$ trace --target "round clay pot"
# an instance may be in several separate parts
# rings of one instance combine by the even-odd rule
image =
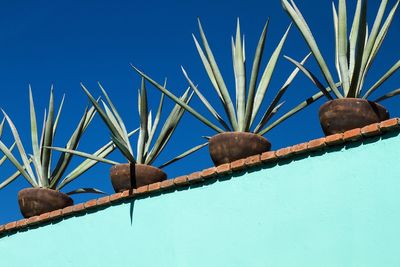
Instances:
[[[123,191],[158,182],[160,182],[167,179],[167,174],[160,169],[149,165],[139,164],[134,164],[128,163],[126,164],[122,164],[114,165],[110,170],[110,175],[112,184],[115,192],[121,192]]]
[[[246,132],[226,132],[215,135],[209,141],[209,150],[212,160],[216,166],[226,163],[229,163],[239,159],[241,159],[268,151],[271,149],[271,143],[266,139],[260,135]]]
[[[319,114],[320,123],[325,135],[329,135],[337,133],[341,133],[355,128],[359,128],[388,119],[389,119],[389,112],[381,105],[364,99],[354,98],[345,98],[341,99],[336,99],[327,102],[320,107]]]
[[[27,188],[18,192],[18,201],[21,213],[26,218],[42,214],[48,212],[67,207],[73,205],[73,201],[71,197],[61,192],[55,190],[44,188]]]

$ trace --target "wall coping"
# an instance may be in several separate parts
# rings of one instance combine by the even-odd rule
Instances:
[[[249,157],[215,167],[208,168],[200,171],[144,186],[134,189],[91,200],[61,209],[24,219],[7,223],[0,226],[0,237],[6,234],[26,229],[33,226],[37,227],[50,222],[76,215],[92,212],[99,208],[103,208],[120,203],[130,199],[149,196],[153,194],[169,193],[175,191],[179,188],[196,184],[204,184],[206,180],[219,177],[230,175],[235,172],[240,172],[272,163],[278,163],[279,161],[286,160],[299,155],[307,155],[313,152],[336,146],[345,146],[346,144],[367,139],[373,137],[382,136],[389,132],[400,132],[400,118],[391,119],[376,123],[360,128],[353,129],[340,134],[331,135],[291,146]]]

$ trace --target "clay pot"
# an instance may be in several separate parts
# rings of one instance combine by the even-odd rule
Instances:
[[[256,134],[245,132],[225,132],[216,135],[212,137],[209,141],[209,150],[212,160],[216,166],[226,163],[229,163],[239,159],[241,159],[268,151],[271,149],[271,144],[268,140],[261,136]]]
[[[126,164],[122,164],[114,165],[110,170],[110,175],[112,184],[115,192],[121,192],[123,191],[158,182],[160,182],[167,179],[167,174],[160,169],[149,165],[139,164],[132,164],[128,163]]]
[[[389,112],[381,105],[364,99],[354,98],[345,98],[341,99],[337,99],[329,101],[321,106],[319,112],[320,123],[325,135],[329,135],[337,133],[341,133],[355,128],[359,128],[385,120],[389,119]]]
[[[55,190],[44,188],[27,188],[18,192],[18,201],[21,213],[26,218],[42,214],[48,212],[67,207],[73,205],[73,201],[71,197],[61,192]]]

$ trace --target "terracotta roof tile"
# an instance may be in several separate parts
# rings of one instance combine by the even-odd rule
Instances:
[[[356,141],[361,139],[362,138],[361,129],[359,128],[355,128],[357,129],[354,129],[347,131],[343,133],[343,139],[347,142],[352,141]]]

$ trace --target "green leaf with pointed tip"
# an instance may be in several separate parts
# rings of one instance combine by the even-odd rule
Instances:
[[[65,98],[65,94],[64,94],[61,101],[59,108],[57,112],[56,118],[54,122],[53,133],[53,138],[54,138],[56,133],[59,121],[63,107]]]
[[[98,81],[98,84],[102,92],[105,97],[108,104],[110,106],[113,113],[118,122],[118,124],[121,128],[124,133],[124,134],[122,137],[126,138],[127,136],[127,131],[124,123],[115,106],[112,102],[106,91],[100,83]],[[129,147],[130,147],[129,140],[129,138],[128,138],[125,140]]]
[[[53,85],[50,91],[49,107],[49,111],[46,122],[45,127],[44,141],[43,144],[42,157],[40,162],[42,167],[42,172],[40,177],[42,185],[43,186],[47,187],[48,186],[50,174],[49,175],[50,168],[52,151],[46,148],[47,147],[51,146],[53,142],[54,110],[54,109],[54,108]]]
[[[258,133],[268,122],[279,110],[284,104],[285,102],[284,100],[283,102],[277,105],[273,108],[271,112],[267,113],[267,111],[262,118],[260,122],[256,127],[254,131],[254,133]]]
[[[172,100],[176,103],[183,107],[186,110],[206,125],[216,131],[220,133],[224,132],[223,130],[205,118],[196,111],[173,94],[164,87],[159,84],[152,79],[141,71],[132,65],[131,66],[137,73],[143,77]]]
[[[310,105],[314,102],[320,98],[324,95],[323,92],[318,92],[318,93],[314,95],[306,100],[302,102],[294,108],[282,116],[267,127],[261,131],[260,130],[259,135],[263,135],[267,133],[267,132],[271,130],[276,126],[306,107]],[[330,88],[326,88],[327,91],[329,91],[332,89]]]
[[[30,119],[31,133],[31,137],[33,153],[33,158],[34,158],[33,162],[36,163],[35,168],[36,171],[39,177],[43,177],[41,163],[41,150],[39,149],[38,132],[36,119],[36,115],[34,103],[31,86],[29,84],[29,92],[30,112]]]
[[[94,98],[90,93],[86,87],[81,83],[81,86],[84,91],[95,108],[102,119],[103,121],[109,129],[112,134],[119,137],[119,138],[123,140],[124,139],[123,136],[121,136],[115,125],[111,122],[106,113],[100,106]]]
[[[87,153],[75,150],[68,149],[57,147],[46,147],[49,149],[71,154],[81,157],[86,158],[104,163],[110,164],[113,165],[120,164],[117,162],[113,161],[103,158]]]
[[[77,194],[88,193],[105,194],[106,194],[106,193],[98,189],[94,188],[78,188],[80,189],[76,189],[65,194],[70,195]]]
[[[395,90],[394,90],[380,97],[373,101],[376,102],[380,102],[387,99],[400,94],[400,88]]]
[[[233,129],[237,131],[238,127],[234,108],[229,92],[226,86],[217,64],[210,47],[209,45],[201,24],[200,20],[198,18],[198,23],[200,34],[207,57],[219,88],[225,104],[224,107],[226,110],[229,119]]]
[[[310,29],[303,17],[296,6],[292,0],[290,5],[287,0],[281,0],[284,9],[292,19],[295,24],[300,31],[302,35],[313,54],[318,63],[318,65],[325,79],[334,93],[338,98],[342,98],[342,95],[335,85],[334,81],[326,63],[320,51],[313,35],[312,34]]]
[[[245,130],[248,131],[250,130],[251,117],[253,110],[253,106],[257,81],[261,62],[265,45],[265,43],[269,22],[269,17],[264,27],[260,37],[259,40],[256,50],[253,62],[250,81],[248,89],[248,93],[246,105],[246,110],[245,119],[246,125]]]
[[[196,48],[202,61],[203,65],[212,84],[219,97],[223,104],[224,105],[225,103],[218,85],[216,81],[215,77],[209,62],[200,45],[195,36],[192,34],[193,39],[195,43]]]
[[[145,80],[146,79],[142,78],[141,85],[141,90],[139,94],[139,105],[140,125],[139,137],[137,145],[137,161],[139,164],[143,164],[145,159],[144,158],[144,151],[146,142],[148,138],[148,112],[147,93],[146,89]]]
[[[388,1],[389,0],[381,0],[381,3],[378,10],[373,26],[369,35],[369,37],[364,49],[362,61],[360,69],[362,76],[359,82],[358,86],[361,88],[364,80],[365,75],[367,71],[367,65],[370,57],[377,37],[379,32],[380,27],[386,8]]]
[[[240,24],[239,19],[237,19],[237,28],[235,45],[236,49],[234,51],[234,61],[233,59],[235,77],[236,93],[236,106],[238,126],[238,131],[244,131],[246,124],[244,120],[245,116],[245,112],[246,106],[245,107],[246,99],[246,79],[245,62],[244,58],[242,40],[241,41]]]
[[[170,139],[184,113],[184,109],[180,106],[177,103],[166,120],[156,141],[152,149],[149,154],[144,163],[150,165],[157,157],[159,155]],[[188,88],[180,99],[186,103],[190,103],[189,102],[193,94],[189,95],[190,88]]]
[[[348,64],[348,57],[347,59],[348,52],[347,47],[348,49],[347,34],[347,21],[346,0],[339,0],[338,24],[338,53],[339,67],[341,75],[342,87],[344,91],[344,95],[347,96],[349,92],[350,88],[350,82]]]
[[[190,155],[191,154],[208,145],[208,142],[205,143],[197,146],[196,146],[186,151],[174,158],[159,166],[160,169],[165,167],[185,157]]]
[[[23,172],[27,175],[24,175],[25,178],[30,179],[35,179],[35,176],[32,169],[30,165],[30,162],[28,158],[22,143],[18,132],[14,124],[7,114],[6,114],[4,110],[3,109],[3,113],[9,125],[11,130],[23,163],[23,165],[26,169],[26,172],[24,169]],[[7,148],[6,146],[4,151],[2,148],[3,152],[18,169],[23,167],[15,160],[15,158]],[[8,154],[6,153],[10,154],[12,155],[6,155]]]
[[[329,100],[331,100],[333,99],[329,93],[319,80],[318,80],[314,74],[313,74],[307,69],[298,62],[291,58],[287,56],[284,56],[284,57],[298,67],[323,93]]]
[[[348,95],[350,97],[359,97],[361,89],[359,81],[361,73],[361,67],[364,48],[366,35],[367,21],[366,23],[367,10],[366,1],[359,0],[357,4],[356,12],[353,24],[353,28],[354,36],[351,36],[350,42],[351,42],[350,62],[349,73],[349,77],[351,78],[350,91]]]
[[[396,62],[383,76],[369,89],[367,91],[363,97],[363,99],[366,99],[378,88],[388,79],[400,68],[400,60]]]
[[[118,132],[119,135],[122,139],[126,145],[126,147],[130,147],[129,139],[128,139],[127,134],[120,126],[116,118],[113,113],[106,104],[102,100],[103,107],[106,113],[107,117],[110,121],[115,127]],[[128,140],[129,141],[127,143],[126,140]]]
[[[335,65],[339,79],[340,80],[342,80],[341,75],[341,73],[339,63],[339,48],[338,39],[339,41],[338,34],[338,17],[336,9],[334,2],[332,2],[333,18],[334,27],[335,39]]]
[[[20,171],[16,171],[16,172],[6,179],[0,184],[0,190],[2,189],[12,182],[21,175]]]
[[[0,160],[0,165],[2,165],[5,161],[7,158],[8,157],[4,155]],[[16,142],[15,141],[9,149],[11,153],[12,151],[15,147],[16,146]]]
[[[212,106],[208,101],[198,89],[196,85],[194,85],[194,84],[187,74],[184,68],[182,66],[181,68],[183,73],[190,86],[195,92],[205,106],[210,112],[218,121],[223,126],[226,131],[231,131],[231,130],[227,124],[214,108]]]
[[[0,142],[0,149],[11,162],[18,170],[29,183],[34,187],[38,187],[38,183],[35,181],[34,176],[29,176],[31,175],[24,170],[28,167],[30,168],[30,162],[29,160],[27,165],[21,165],[4,143],[1,140]]]
[[[380,102],[387,99],[395,96],[400,94],[400,88],[392,91],[391,91],[388,93],[374,100],[374,102]]]
[[[111,133],[111,138],[124,157],[131,163],[136,163],[136,161],[134,157],[130,152],[128,147],[126,147],[126,144],[118,137],[112,134]]]
[[[153,140],[153,138],[158,127],[162,110],[164,98],[164,93],[162,93],[161,96],[158,108],[151,131],[149,135],[148,140],[145,147],[146,155],[148,155],[150,146]],[[166,84],[167,83],[164,83],[164,88]]]
[[[275,109],[283,95],[290,86],[292,82],[297,75],[300,69],[296,67],[290,75],[284,84],[277,93],[264,114],[264,115],[259,123],[256,127],[254,131],[256,133],[266,125],[272,116],[274,114],[271,114]],[[304,64],[311,54],[310,52],[309,54],[305,56],[303,60],[299,63],[303,66]]]
[[[377,37],[372,50],[366,66],[366,71],[368,71],[368,70],[372,64],[383,42],[392,23],[395,14],[398,7],[400,3],[398,0],[391,10],[380,31]]]
[[[268,62],[257,88],[256,94],[254,99],[253,108],[251,119],[250,126],[251,127],[264,99],[266,92],[268,88],[277,63],[279,57],[286,40],[291,27],[290,24],[285,33],[281,39],[279,43]]]
[[[1,137],[3,132],[5,120],[5,118],[3,118],[0,124],[0,137]]]
[[[59,157],[56,166],[52,172],[50,178],[51,176],[50,188],[54,188],[65,172],[72,158],[72,154],[66,154],[62,153]],[[85,123],[89,112],[87,108],[86,108],[84,113],[76,128],[68,142],[66,146],[64,147],[67,149],[72,149],[72,150],[76,149],[79,143],[79,141],[84,131]]]
[[[68,184],[87,171],[99,162],[94,160],[88,159],[84,160],[84,161],[68,174],[65,177],[57,187],[56,189],[59,190]],[[103,158],[107,157],[107,156],[115,150],[116,146],[113,141],[110,141],[102,147],[92,154],[95,156]],[[128,137],[129,137],[136,133],[139,129],[140,128],[138,128],[128,133]]]

